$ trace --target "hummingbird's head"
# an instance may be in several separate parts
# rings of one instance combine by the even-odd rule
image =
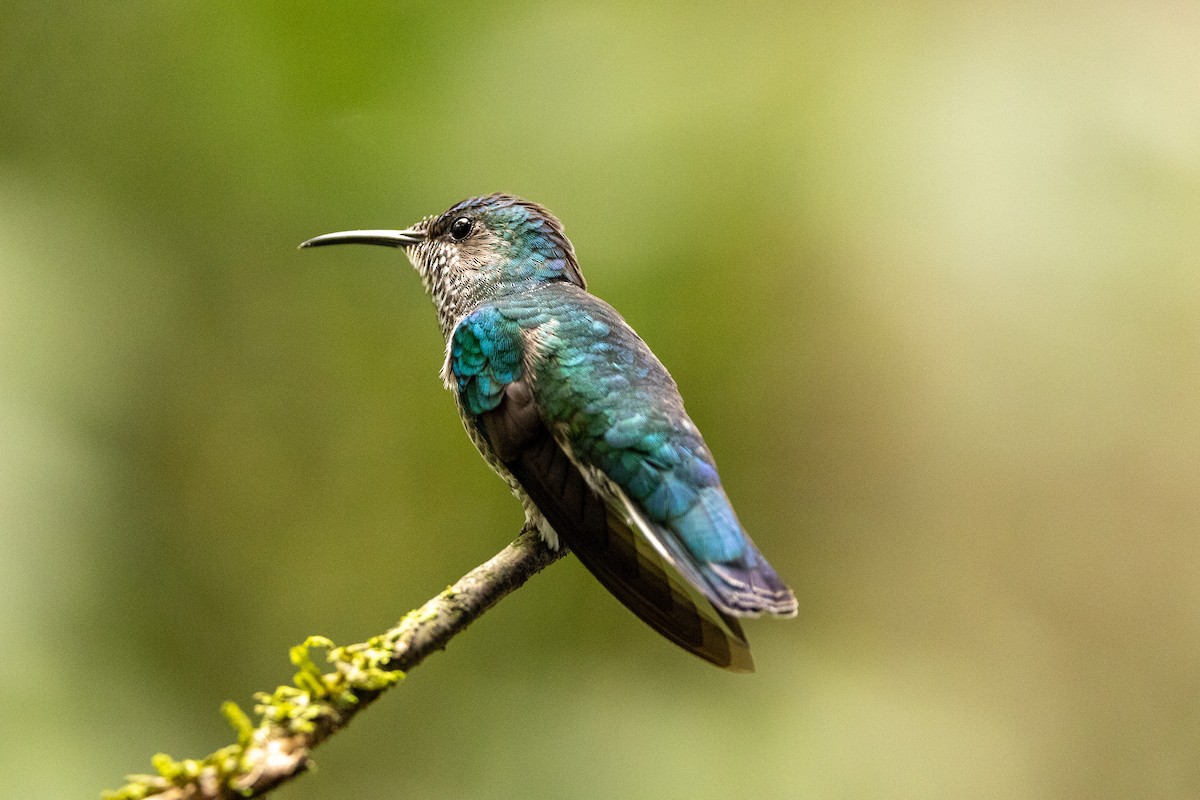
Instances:
[[[301,247],[351,243],[374,244],[403,248],[435,301],[445,334],[467,313],[489,299],[546,282],[565,281],[586,289],[573,249],[558,219],[547,209],[512,195],[500,193],[463,200],[436,217],[427,217],[405,230],[361,230],[326,234],[301,243]]]

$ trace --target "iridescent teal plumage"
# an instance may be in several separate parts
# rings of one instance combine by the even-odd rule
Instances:
[[[466,411],[474,417],[497,408],[501,400],[506,386],[523,377],[524,373],[520,326],[493,305],[480,308],[465,319],[456,329],[451,342],[449,357],[450,372],[455,378],[457,394]]]
[[[557,219],[543,208],[506,194],[469,199],[394,236],[396,245],[404,247],[433,297],[448,345],[444,379],[454,393],[467,431],[485,458],[523,502],[528,519],[553,545],[562,539],[610,591],[651,626],[686,649],[721,666],[744,672],[753,668],[738,616],[795,614],[795,599],[743,530],[722,487],[712,455],[685,410],[675,382],[653,353],[612,307],[588,293],[572,247]],[[387,244],[385,232],[356,232],[318,237],[314,244],[356,241]]]

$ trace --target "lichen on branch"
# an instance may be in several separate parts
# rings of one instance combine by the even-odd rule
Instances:
[[[254,719],[230,700],[221,707],[238,740],[202,758],[177,761],[162,752],[152,758],[155,775],[129,775],[125,787],[101,793],[103,800],[227,800],[260,796],[304,772],[311,765],[310,750],[344,727],[358,713],[434,651],[444,648],[446,643],[497,602],[566,552],[549,550],[535,533],[523,533],[500,553],[403,618],[389,630],[360,643],[339,647],[325,637],[313,636],[290,650],[290,660],[297,670],[290,685],[278,686],[274,692],[255,694]],[[331,669],[325,672],[313,658],[313,651],[322,651]]]

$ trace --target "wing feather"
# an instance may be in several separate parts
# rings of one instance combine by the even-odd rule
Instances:
[[[716,610],[705,598],[695,596],[663,567],[661,555],[639,545],[640,536],[628,524],[623,509],[611,508],[594,489],[536,414],[531,414],[532,393],[522,380],[509,384],[496,408],[479,415],[480,427],[497,454],[503,453],[504,464],[565,544],[574,552],[587,569],[625,606],[657,632],[684,649],[720,667],[737,672],[753,672],[754,666],[745,636],[737,622]]]

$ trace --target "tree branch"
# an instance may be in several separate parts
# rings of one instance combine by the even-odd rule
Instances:
[[[567,552],[564,547],[552,552],[534,532],[525,532],[491,560],[472,570],[459,581],[406,616],[393,628],[362,643],[337,648],[324,637],[313,637],[291,650],[291,660],[298,669],[292,686],[279,686],[273,694],[257,693],[257,725],[235,704],[227,701],[221,709],[237,733],[238,741],[201,759],[176,761],[161,753],[151,759],[158,775],[127,775],[128,784],[119,790],[103,793],[104,800],[227,800],[260,796],[299,775],[311,765],[309,751],[348,724],[353,717],[433,652],[444,648],[450,640],[502,598]],[[310,657],[312,648],[323,649],[334,671],[323,674]]]

